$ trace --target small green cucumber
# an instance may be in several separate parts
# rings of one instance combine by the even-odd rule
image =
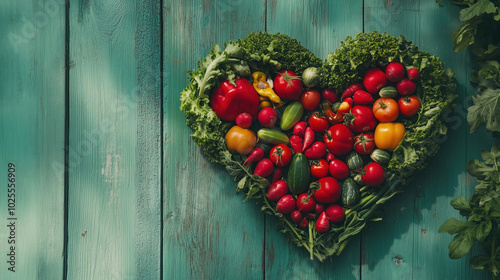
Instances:
[[[293,101],[286,107],[284,111],[281,119],[280,126],[282,130],[286,131],[292,128],[295,124],[299,122],[302,117],[304,110],[303,106],[302,105],[299,101]]]

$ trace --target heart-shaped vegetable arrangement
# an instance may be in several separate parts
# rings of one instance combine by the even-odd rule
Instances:
[[[362,231],[369,221],[379,220],[380,206],[403,189],[416,171],[424,168],[429,158],[438,151],[440,140],[447,130],[441,118],[444,112],[452,106],[456,97],[453,71],[446,70],[438,58],[420,50],[404,38],[372,32],[358,34],[355,38],[349,37],[323,62],[296,40],[284,34],[252,33],[236,42],[227,42],[223,51],[217,44],[205,59],[199,62],[197,70],[188,73],[190,83],[181,94],[181,109],[185,112],[187,123],[194,131],[192,137],[211,161],[223,165],[237,183],[237,190],[246,193],[246,200],[257,199],[264,213],[277,216],[283,233],[294,243],[309,250],[311,257],[323,261],[326,257],[340,254],[351,237]]]

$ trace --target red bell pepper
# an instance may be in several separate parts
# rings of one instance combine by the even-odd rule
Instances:
[[[234,121],[239,114],[245,112],[250,114],[254,120],[257,118],[259,103],[259,95],[251,83],[247,80],[243,78],[238,78],[234,81],[236,82],[236,87],[227,80],[221,83],[219,87],[215,89],[211,97],[211,106],[219,118],[226,121]]]

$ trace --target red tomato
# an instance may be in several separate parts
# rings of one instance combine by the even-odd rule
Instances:
[[[269,200],[273,201],[277,201],[282,197],[288,193],[288,186],[286,181],[282,180],[278,180],[270,185],[266,193],[266,198]]]
[[[332,177],[325,177],[318,180],[320,187],[314,191],[313,195],[316,201],[320,203],[334,203],[340,198],[341,194],[341,188],[337,180]]]
[[[319,141],[316,141],[308,148],[304,151],[304,155],[309,159],[318,159],[323,158],[326,154],[326,146],[323,142]]]
[[[339,205],[335,204],[331,204],[333,205],[328,206],[325,212],[329,221],[333,223],[337,223],[342,221],[343,220],[345,216],[345,212],[343,208]]]
[[[368,185],[369,186],[378,186],[382,184],[384,182],[385,178],[385,172],[383,167],[379,164],[375,162],[372,162],[368,164],[363,168],[363,172],[361,178],[364,184]]]
[[[291,220],[297,223],[301,222],[303,217],[302,218],[302,214],[299,210],[295,210],[291,212],[290,215]]]
[[[279,73],[275,76],[274,81],[274,91],[281,99],[286,100],[299,100],[302,93],[302,88],[303,86],[301,78],[292,71],[288,70],[284,70]]]
[[[273,147],[272,147],[270,151],[269,158],[276,166],[281,167],[285,166],[289,164],[292,158],[292,152],[290,148],[287,145],[283,144],[278,144]]]
[[[294,209],[295,211],[295,200],[293,196],[289,194],[284,196],[278,201],[276,208],[279,213],[286,214],[291,213]]]
[[[406,96],[399,99],[398,102],[399,109],[402,115],[410,117],[416,115],[419,111],[421,107],[421,103],[419,99],[416,95],[409,95],[411,96]]]
[[[329,164],[329,170],[332,177],[336,179],[344,179],[348,177],[349,175],[349,169],[346,163],[339,159],[333,159]]]
[[[323,132],[328,128],[329,124],[329,123],[326,117],[322,116],[319,116],[319,113],[315,112],[308,118],[308,122],[309,126],[315,132]]]
[[[350,129],[354,132],[358,133],[372,130],[376,127],[377,123],[371,107],[363,105],[356,105],[351,108],[350,114],[344,114],[344,118],[347,122]]]
[[[303,212],[310,212],[314,210],[316,206],[316,202],[314,198],[307,193],[303,193],[299,195],[296,202],[297,209]]]
[[[315,110],[318,106],[321,100],[321,94],[316,90],[306,90],[302,95],[300,100],[305,110],[309,110],[310,111]]]
[[[355,137],[354,144],[354,149],[357,153],[362,154],[370,154],[374,149],[375,148],[374,137],[373,133],[369,132],[365,132],[360,134]]]
[[[368,92],[372,94],[376,94],[379,90],[387,85],[387,81],[386,74],[381,70],[377,68],[371,68],[366,72],[364,77],[363,80],[363,84]]]
[[[322,178],[328,176],[329,172],[329,166],[328,162],[324,159],[320,159],[316,161],[313,161],[313,163],[310,168],[310,172],[313,177],[318,178]]]
[[[340,123],[332,126],[327,130],[324,136],[324,142],[326,146],[331,153],[335,155],[342,155],[347,153],[352,150],[354,137],[352,131],[345,125]]]
[[[397,119],[397,118],[399,114],[399,110],[398,103],[394,100],[395,99],[382,97],[382,98],[377,99],[374,103],[372,108],[373,112],[374,115],[377,120],[381,122],[391,122]]]
[[[321,93],[322,100],[323,99],[330,101],[332,104],[336,102],[338,98],[337,93],[331,89],[323,89]]]

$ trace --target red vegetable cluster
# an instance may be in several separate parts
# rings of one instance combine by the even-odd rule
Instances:
[[[342,91],[340,96],[332,89],[305,88],[299,76],[291,71],[283,71],[274,77],[274,91],[281,99],[281,103],[272,102],[260,96],[260,105],[258,112],[245,110],[247,104],[230,104],[239,110],[234,124],[257,134],[258,144],[250,150],[243,165],[250,167],[254,174],[268,179],[271,184],[267,189],[265,196],[269,203],[274,206],[277,212],[294,222],[302,229],[313,224],[318,233],[328,232],[333,224],[343,222],[347,209],[357,204],[361,198],[373,188],[384,184],[386,177],[384,167],[390,158],[391,151],[395,149],[404,135],[404,126],[402,132],[397,121],[401,118],[415,117],[420,110],[420,102],[417,96],[419,74],[417,69],[412,68],[407,71],[402,63],[392,62],[383,69],[373,68],[368,70],[358,83],[354,83]],[[310,175],[306,186],[297,187],[296,181],[291,187],[292,173],[297,172],[298,167],[301,174]],[[231,102],[238,100],[251,100],[244,95],[256,93],[247,87],[240,92],[233,89]],[[301,170],[298,166],[290,167],[298,155],[307,159],[306,170]],[[255,98],[251,97],[252,109],[255,107]],[[348,186],[348,182],[355,182],[354,187]],[[374,150],[379,150],[376,156]]]

